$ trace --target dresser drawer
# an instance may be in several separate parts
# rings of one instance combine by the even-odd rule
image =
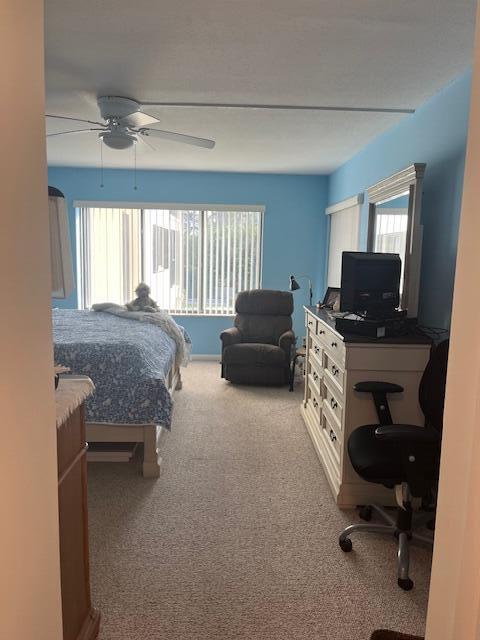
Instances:
[[[336,391],[331,388],[334,386],[328,383],[324,383],[324,397],[323,404],[327,407],[329,412],[333,415],[336,421],[340,430],[342,429],[343,411],[343,396]]]
[[[309,344],[309,357],[313,356],[319,363],[323,363],[323,348],[322,344],[318,340],[318,338],[314,336],[311,332],[309,335],[310,346]]]
[[[322,435],[325,445],[331,456],[339,468],[341,456],[341,444],[337,430],[337,429],[329,419],[326,413],[322,411],[321,423],[322,431]]]
[[[307,312],[305,315],[305,325],[307,329],[315,335],[316,335],[318,322],[316,318]]]
[[[319,322],[317,332],[318,337],[324,349],[329,352],[338,363],[343,366],[345,365],[345,345],[342,339],[338,335],[325,325]]]
[[[323,349],[319,349],[321,350],[317,353],[314,353],[313,349],[310,349],[309,357],[308,360],[312,362],[318,373],[322,375],[323,377]]]
[[[315,415],[317,421],[319,421],[321,416],[322,410],[322,401],[321,390],[317,390],[313,384],[308,379],[307,404],[311,411],[312,415]]]
[[[307,365],[307,373],[310,385],[314,389],[320,399],[321,396],[321,386],[323,375],[323,367],[318,364],[315,358],[309,358]]]
[[[329,352],[325,351],[324,356],[324,374],[332,389],[343,395],[344,381],[344,371],[339,364],[337,360],[333,358]]]

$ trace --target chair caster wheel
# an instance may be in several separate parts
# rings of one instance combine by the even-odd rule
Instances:
[[[349,552],[352,551],[352,543],[350,539],[348,538],[344,540],[339,540],[339,544],[341,549],[345,552]]]
[[[398,583],[399,587],[405,591],[409,591],[413,588],[414,584],[412,580],[408,578],[406,579],[398,579]]]
[[[359,517],[363,520],[368,522],[371,521],[372,517],[372,507],[367,505],[368,506],[362,506],[359,510]]]

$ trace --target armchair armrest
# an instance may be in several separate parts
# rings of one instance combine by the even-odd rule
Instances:
[[[292,330],[288,330],[282,334],[279,338],[279,347],[283,349],[289,362],[290,362],[291,358],[292,346],[295,344],[296,340],[294,332]]]
[[[220,337],[222,342],[222,346],[224,347],[239,343],[242,341],[242,335],[237,327],[231,327],[221,332]]]
[[[402,386],[395,384],[386,382],[370,381],[366,381],[354,384],[354,390],[358,392],[377,393],[400,393],[404,391],[404,389]]]
[[[436,444],[440,443],[440,435],[433,428],[423,428],[418,426],[402,424],[392,424],[394,425],[379,426],[375,431],[375,437],[382,441],[389,441],[400,444]]]

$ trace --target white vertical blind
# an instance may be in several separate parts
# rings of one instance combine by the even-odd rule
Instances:
[[[225,314],[232,313],[236,296],[239,291],[260,286],[260,265],[261,257],[260,253],[262,226],[262,211],[228,211],[206,211],[204,217],[206,228],[205,234],[208,239],[209,250],[205,266],[209,279],[207,292],[205,297],[203,313],[210,314]]]
[[[136,285],[143,279],[150,287],[152,296],[160,307],[172,313],[217,315],[233,313],[235,297],[239,291],[260,286],[263,211],[182,209],[164,208],[126,209],[115,207],[80,207],[77,234],[81,266],[78,270],[78,283],[81,294],[81,306],[85,308],[97,302],[109,301],[122,304],[133,298]]]
[[[407,236],[408,220],[408,208],[384,208],[380,205],[377,205],[375,215],[374,238],[374,244],[373,251],[383,253],[395,253],[400,255],[402,262],[401,268],[400,291],[400,295],[403,291],[403,286]]]
[[[360,208],[358,204],[344,208],[340,208],[340,204],[334,213],[329,214],[330,224],[330,237],[329,242],[328,265],[327,286],[336,287],[340,287],[341,281],[341,271],[342,255],[343,251],[358,251]]]
[[[81,295],[81,306],[88,307],[95,303],[108,301],[115,302],[131,299],[136,285],[141,280],[141,268],[139,247],[140,237],[140,210],[134,209],[82,208],[79,213],[80,249],[81,267],[79,280]]]

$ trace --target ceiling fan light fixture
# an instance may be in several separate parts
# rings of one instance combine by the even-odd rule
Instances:
[[[110,148],[117,150],[122,150],[127,149],[133,146],[133,144],[137,142],[136,136],[127,132],[123,133],[106,131],[98,135],[103,140],[104,144]]]

